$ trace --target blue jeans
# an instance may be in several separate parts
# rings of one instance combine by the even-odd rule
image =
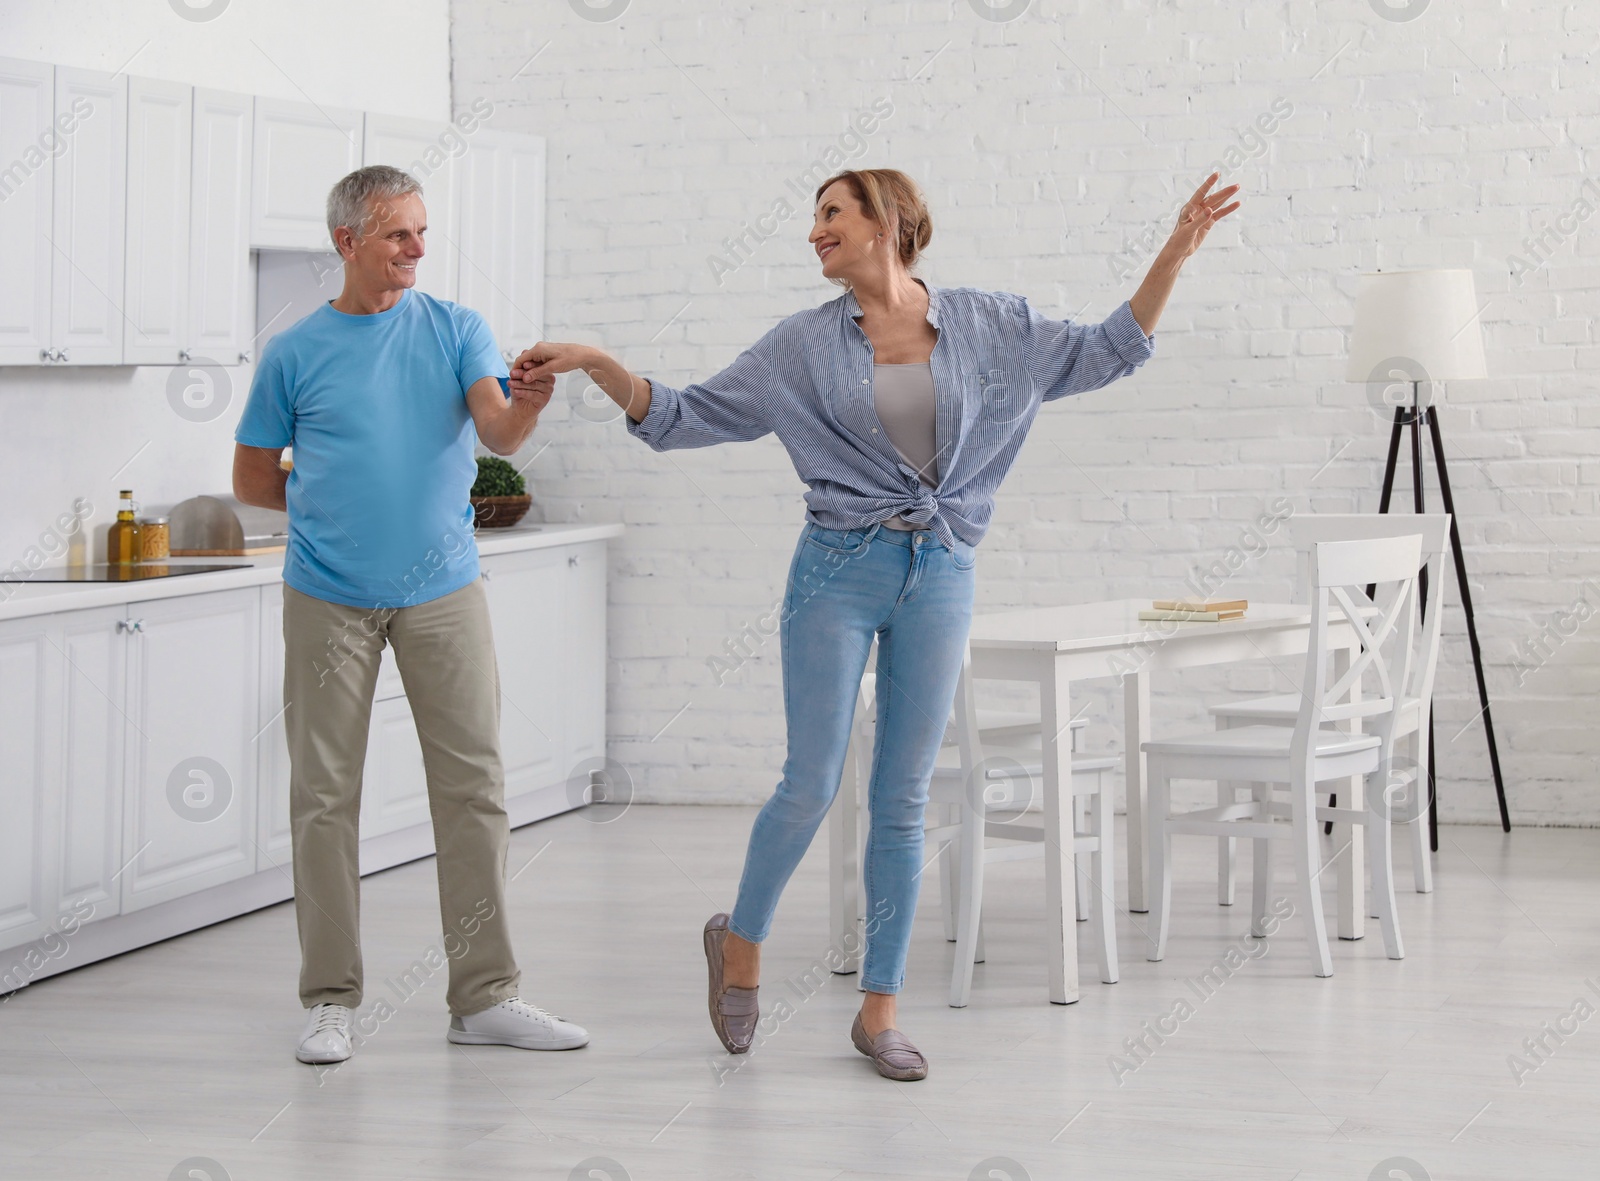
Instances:
[[[730,930],[753,943],[766,939],[781,892],[809,846],[840,785],[858,690],[873,637],[877,635],[877,730],[869,789],[870,823],[863,868],[868,920],[863,985],[869,991],[892,994],[900,991],[922,869],[924,816],[930,778],[950,714],[966,645],[975,585],[975,550],[958,540],[954,552],[942,546],[931,531],[900,532],[880,526],[841,532],[808,524],[802,532],[789,573],[780,631],[788,743],[782,781],[754,822]]]

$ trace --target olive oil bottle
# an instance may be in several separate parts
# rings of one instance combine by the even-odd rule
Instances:
[[[134,505],[131,490],[123,490],[120,494],[122,502],[114,522],[107,529],[107,565],[129,565],[140,561],[140,543],[138,526],[135,521]]]

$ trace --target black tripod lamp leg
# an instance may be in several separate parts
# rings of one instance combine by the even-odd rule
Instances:
[[[1446,511],[1451,514],[1450,532],[1459,591],[1464,612],[1489,752],[1503,832],[1511,832],[1511,827],[1483,667],[1481,652],[1449,480],[1440,430],[1437,417],[1430,414],[1428,423],[1440,482],[1440,490]]]

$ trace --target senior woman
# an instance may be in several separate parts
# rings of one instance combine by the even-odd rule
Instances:
[[[990,523],[995,495],[1043,402],[1103,386],[1134,371],[1154,351],[1151,336],[1181,267],[1217,221],[1237,208],[1234,185],[1211,194],[1215,173],[1194,192],[1136,294],[1098,325],[1080,325],[1044,317],[1019,295],[926,285],[912,271],[931,236],[931,219],[914,181],[895,170],[851,170],[831,178],[818,189],[810,238],[824,277],[846,288],[843,296],[786,318],[714,378],[679,390],[634,375],[598,348],[543,342],[521,355],[514,375],[523,383],[582,368],[627,414],[629,431],[657,451],[779,436],[806,486],[807,518],[791,563],[779,627],[788,748],[781,781],[753,824],[735,907],[710,919],[704,931],[711,1022],[728,1052],[747,1052],[758,1024],[759,945],[767,938],[780,894],[804,854],[839,787],[859,684],[873,639],[877,637],[877,727],[869,789],[870,823],[863,870],[869,912],[862,1005],[851,1030],[852,1043],[889,1079],[914,1080],[927,1076],[927,1060],[895,1025],[922,863],[924,810],[962,662],[974,595],[976,549]]]

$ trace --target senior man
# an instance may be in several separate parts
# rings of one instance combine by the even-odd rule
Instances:
[[[300,1062],[339,1063],[351,1056],[351,1014],[362,1002],[363,976],[359,934],[358,817],[369,720],[382,649],[392,645],[422,744],[436,845],[444,950],[449,959],[449,1041],[461,1044],[502,1044],[527,1049],[569,1049],[587,1044],[586,1031],[521,1000],[504,899],[504,870],[509,834],[499,742],[499,682],[468,497],[475,476],[474,437],[493,452],[510,455],[528,439],[554,385],[502,391],[507,369],[481,316],[413,289],[425,248],[426,214],[419,183],[399,169],[372,165],[339,180],[328,197],[328,229],[344,264],[341,294],[274,338],[263,352],[236,435],[233,487],[241,502],[288,510],[290,533],[284,569],[285,721],[291,765],[291,812],[296,910],[302,956],[299,996],[309,1014],[296,1049]],[[279,465],[284,447],[293,447],[292,473]]]

